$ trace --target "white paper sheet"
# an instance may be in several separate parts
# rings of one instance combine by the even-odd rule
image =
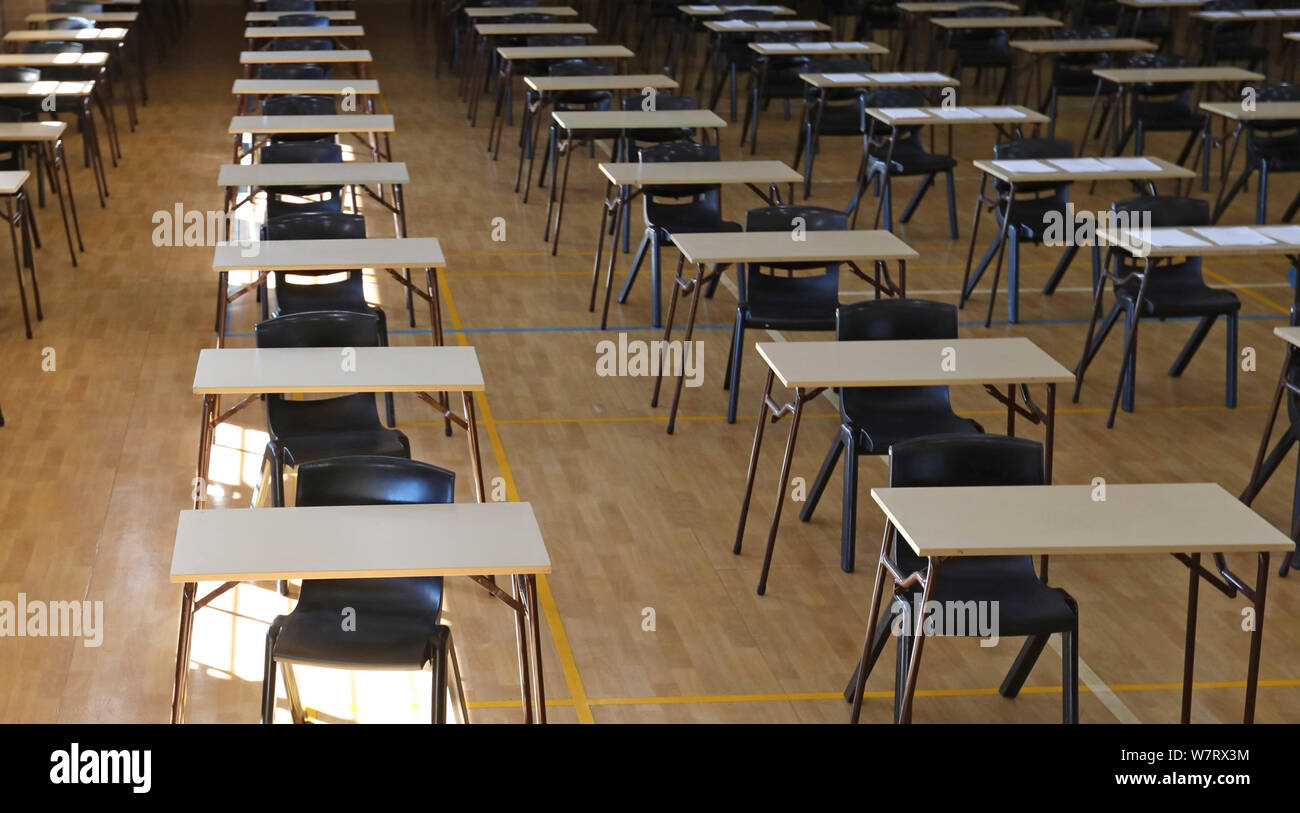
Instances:
[[[1139,245],[1144,242],[1156,247],[1205,247],[1212,244],[1193,235],[1185,233],[1175,228],[1159,228],[1150,230],[1144,234],[1141,229],[1128,229],[1121,233],[1135,245]]]
[[[1072,159],[1051,159],[1050,163],[1064,171],[1084,173],[1114,171],[1115,167],[1106,164],[1094,158],[1074,158]]]
[[[719,20],[715,22],[717,27],[724,28],[748,28],[751,24],[747,21],[741,20]]]
[[[705,13],[720,12],[722,11],[721,7],[716,5],[691,5],[687,7],[689,11]]]
[[[797,43],[761,43],[764,49],[772,51],[797,51]]]
[[[1296,245],[1300,245],[1300,225],[1286,225],[1282,226],[1261,226],[1255,227],[1258,231],[1282,243]]]
[[[1039,173],[1050,174],[1059,171],[1057,168],[1037,160],[1027,159],[1019,159],[1015,160],[998,160],[992,161],[993,165],[1008,172],[1017,173]]]
[[[1206,11],[1201,14],[1208,19],[1228,19],[1236,17],[1236,12],[1232,11]]]
[[[895,72],[891,73],[872,73],[865,75],[873,81],[884,84],[893,84],[906,83],[911,80],[912,76],[908,74]]]
[[[881,108],[881,112],[892,119],[927,119],[931,117],[923,110],[916,108]]]
[[[965,107],[961,107],[945,108],[942,107],[938,108],[934,108],[934,113],[942,118],[951,120],[956,119],[978,119],[982,118],[981,112]]]
[[[909,74],[918,80],[927,81],[956,82],[954,78],[942,73],[934,72],[924,72],[920,73]]]
[[[1268,17],[1272,17],[1276,16],[1276,11],[1272,10],[1264,10],[1244,9],[1239,12],[1246,18]]]
[[[1117,170],[1129,172],[1140,171],[1160,171],[1159,165],[1145,158],[1105,158],[1100,161]]]
[[[856,42],[834,42],[830,43],[833,47],[845,49],[850,48],[862,48],[866,47],[865,43],[854,41]]]
[[[1249,246],[1272,245],[1275,241],[1270,237],[1255,231],[1252,227],[1230,226],[1228,227],[1202,227],[1194,229],[1198,234],[1221,246]]]
[[[784,21],[755,21],[755,26],[759,28],[768,29],[783,29],[795,27],[797,26],[794,22]]]
[[[799,50],[830,50],[832,45],[830,42],[813,42],[809,43],[798,43]]]
[[[1026,114],[1013,108],[1007,107],[989,107],[981,110],[981,115],[988,118],[1008,118],[1013,119],[1020,118],[1024,118]]]
[[[834,82],[862,82],[867,81],[867,75],[855,73],[828,73],[823,76],[828,80]]]

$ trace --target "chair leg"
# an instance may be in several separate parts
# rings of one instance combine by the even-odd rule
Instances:
[[[1078,245],[1071,245],[1066,249],[1045,286],[1042,291],[1044,295],[1051,295],[1059,285],[1064,275],[1068,269],[1078,251]]]
[[[947,203],[950,234],[950,239],[957,240],[959,237],[955,199],[955,192],[954,175],[952,170],[949,170],[944,173],[945,177],[947,196]]]
[[[448,648],[449,630],[444,626],[439,625],[429,639],[427,656],[432,670],[432,691],[431,724],[446,724],[446,702],[448,686]]]
[[[885,230],[893,232],[892,204],[892,176],[886,176],[883,184],[882,201]]]
[[[729,391],[727,419],[728,424],[734,424],[736,420],[741,370],[744,352],[744,340],[745,326],[741,310],[738,306],[734,328],[728,368],[729,380]]]
[[[811,488],[804,506],[801,510],[799,517],[801,521],[808,522],[811,518],[834,469],[844,448],[845,440],[845,431],[842,426],[834,438]]]
[[[1079,723],[1079,701],[1078,670],[1079,652],[1078,632],[1077,628],[1062,634],[1062,718],[1063,724],[1073,725]]]
[[[986,269],[999,249],[1005,236],[1005,228],[998,231],[985,254],[967,282],[962,295],[963,301],[970,296],[976,287]]]
[[[859,458],[855,440],[850,432],[842,432],[845,436],[843,441],[845,457],[844,461],[841,554],[841,567],[844,572],[854,572],[855,552]]]
[[[1137,309],[1135,308],[1126,312],[1125,345],[1131,345],[1131,350],[1122,369],[1121,378],[1117,385],[1121,388],[1122,400],[1122,406],[1125,412],[1132,412],[1135,405],[1136,364],[1138,347],[1137,342],[1137,332],[1140,320]]]
[[[999,695],[1008,698],[1013,698],[1017,696],[1027,678],[1048,641],[1050,633],[1040,633],[1027,637],[1010,669],[999,688]]]
[[[662,327],[661,283],[662,275],[662,248],[658,228],[651,229],[651,244],[650,248],[651,270],[651,312],[652,326],[656,328]]]
[[[909,201],[899,219],[899,223],[907,223],[923,198],[925,194],[933,184],[934,180],[934,174],[932,173],[925,176]]]
[[[457,703],[457,723],[462,724],[469,724],[469,712],[454,642],[449,630],[448,634],[447,647],[451,668],[451,676],[455,684]]]
[[[869,659],[865,665],[868,678],[873,670],[875,664],[889,639],[893,620],[890,613],[884,612],[878,622],[873,640]],[[860,661],[855,667],[844,692],[845,702],[852,702],[854,691],[860,670],[865,668]]]
[[[283,661],[280,665],[286,688],[286,692],[289,702],[292,720],[294,724],[305,724],[306,718],[292,664]]]
[[[901,598],[904,610],[903,615],[905,620],[902,633],[896,636],[897,643],[894,694],[894,720],[897,724],[901,719],[903,701],[907,679],[908,668],[914,644],[915,621],[907,603],[908,596],[905,592]],[[892,619],[892,613],[885,616]]]
[[[1233,185],[1226,193],[1214,214],[1213,222],[1217,222],[1238,193],[1245,187],[1254,169],[1248,165]]]
[[[265,644],[264,668],[262,692],[261,724],[273,724],[276,698],[276,669],[277,665],[274,656],[275,643],[281,627],[282,617],[277,617],[268,629]]]
[[[1268,176],[1269,173],[1267,161],[1262,161],[1260,168],[1260,175],[1257,192],[1256,223],[1261,225],[1266,223]]]
[[[632,286],[637,276],[651,241],[651,231],[647,230],[639,246],[618,298],[619,304],[624,304],[628,297]]]
[[[1225,405],[1230,408],[1235,408],[1237,404],[1238,354],[1238,314],[1232,313],[1227,316],[1225,397]]]
[[[1216,320],[1216,316],[1207,316],[1201,318],[1171,367],[1168,374],[1172,377],[1180,377],[1192,357],[1197,351]],[[1229,359],[1229,367],[1233,368],[1235,360]]]
[[[1084,355],[1076,372],[1076,385],[1072,401],[1077,403],[1083,380],[1084,374],[1115,324],[1121,311],[1118,304],[1109,311],[1095,337],[1085,349]]]

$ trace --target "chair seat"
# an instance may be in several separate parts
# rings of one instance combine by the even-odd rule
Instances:
[[[354,455],[374,455],[405,458],[410,456],[409,447],[403,443],[404,436],[396,430],[381,428],[358,431],[334,432],[326,434],[280,436],[276,438],[286,449],[286,462],[295,465],[307,462],[335,457]]]
[[[863,135],[861,111],[856,104],[849,105],[826,105],[821,109],[818,133],[822,135]]]
[[[1065,204],[1053,195],[1035,198],[1017,198],[1011,208],[1011,224],[1019,230],[1022,236],[1031,239],[1039,239],[1047,227],[1048,214],[1055,213],[1062,219],[1058,222],[1064,223],[1066,212]],[[998,209],[998,222],[1004,222],[1003,209]]]
[[[1077,612],[1067,592],[1044,585],[1033,570],[1032,561],[1025,557],[997,557],[952,558],[941,570],[931,597],[931,601],[960,603],[975,602],[997,602],[997,634],[1002,637],[1014,637],[1047,632],[1064,632],[1074,630],[1077,625]],[[919,586],[912,591],[919,594]],[[913,601],[909,592],[909,604]]]
[[[1158,267],[1152,274],[1143,302],[1143,315],[1158,318],[1231,314],[1239,311],[1241,303],[1237,296],[1230,291],[1212,288],[1204,284],[1198,274],[1179,271],[1162,274]],[[1117,297],[1130,307],[1136,298],[1139,284],[1135,278],[1117,288]]]
[[[401,614],[369,612],[356,607],[357,630],[343,630],[341,608],[304,610],[298,609],[283,618],[283,625],[276,640],[274,653],[277,660],[296,663],[345,666],[367,668],[416,669],[424,667],[429,655],[429,640],[438,623],[438,614]],[[364,635],[358,634],[364,626]]]
[[[586,90],[582,91],[568,91],[556,94],[553,98],[554,109],[559,110],[592,107],[602,105],[610,101],[613,95],[611,91],[605,90]]]
[[[769,297],[752,298],[741,307],[740,316],[748,327],[797,331],[834,331],[836,301],[827,301],[820,291],[803,291],[796,288],[778,298]]]
[[[1183,131],[1201,128],[1204,124],[1205,116],[1190,110],[1180,102],[1171,101],[1167,102],[1136,102],[1132,109],[1134,120],[1140,120],[1145,131]]]
[[[732,221],[718,220],[712,213],[702,215],[703,206],[693,204],[673,205],[656,204],[652,214],[647,217],[647,228],[654,228],[658,229],[661,240],[671,240],[672,234],[680,234],[718,232],[739,232],[743,230],[741,225]],[[652,217],[654,222],[649,222]]]
[[[914,410],[898,411],[873,410],[869,415],[851,416],[853,430],[857,433],[856,439],[860,452],[868,454],[885,454],[894,442],[928,435],[982,433],[983,427],[976,421],[959,417],[950,411],[920,411]]]
[[[889,175],[894,176],[927,175],[934,173],[950,171],[956,167],[956,161],[952,156],[939,153],[930,153],[920,149],[910,149],[906,150],[896,150],[890,158]],[[871,160],[872,169],[878,169],[884,165],[884,149],[880,149],[880,154],[873,154]]]
[[[1300,136],[1290,138],[1274,140],[1264,143],[1255,142],[1248,144],[1247,157],[1249,164],[1256,167],[1267,162],[1269,172],[1300,172]]]

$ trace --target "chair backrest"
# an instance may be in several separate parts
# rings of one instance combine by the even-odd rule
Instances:
[[[775,16],[774,12],[768,9],[763,9],[751,8],[745,9],[732,9],[727,11],[715,19],[732,20],[755,21],[766,21],[773,20]]]
[[[1142,196],[1113,202],[1112,212],[1130,214],[1149,213],[1151,228],[1210,226],[1211,222],[1211,209],[1209,200],[1178,196]],[[1200,274],[1201,257],[1187,257],[1180,263],[1161,264],[1159,273],[1164,275],[1176,272]],[[1116,251],[1116,263],[1125,268],[1139,268],[1142,263],[1127,256],[1125,252]]]
[[[1147,99],[1161,97],[1176,97],[1178,101],[1189,105],[1192,85],[1187,83],[1139,83],[1131,86],[1132,103],[1137,104]],[[1144,53],[1131,56],[1128,61],[1128,68],[1139,68],[1194,67],[1198,61],[1191,57],[1181,55],[1157,53]]]
[[[720,161],[720,148],[716,145],[706,145],[688,141],[641,147],[638,152],[640,163],[707,162]],[[704,198],[715,203],[719,200],[719,184],[690,184],[678,186],[659,185],[643,188],[647,211],[665,199]]]
[[[492,24],[540,24],[551,23],[555,21],[555,17],[549,14],[535,13],[530,12],[528,13],[517,13],[496,18],[491,21]]]
[[[255,327],[256,347],[261,348],[357,347],[381,347],[379,320],[376,314],[345,311],[317,311],[289,314],[257,323]]]
[[[267,10],[274,12],[292,11],[295,12],[308,12],[317,10],[314,0],[270,0],[267,4]]]
[[[1074,148],[1071,141],[1060,139],[1036,138],[1027,138],[996,144],[994,148],[994,160],[1066,159],[1074,157]],[[1059,184],[1044,182],[1030,184],[1022,183],[1017,185],[1017,193],[1035,194],[1047,190],[1053,190],[1059,195],[1064,195],[1070,183]],[[1000,191],[1008,190],[1008,185],[1001,181],[995,181],[995,188]]]
[[[817,206],[799,205],[777,205],[751,209],[746,213],[745,230],[751,232],[787,231],[793,233],[797,226],[806,231],[844,231],[849,229],[849,215],[842,210]],[[753,283],[753,275],[763,267],[791,270],[823,268],[829,273],[838,272],[839,263],[829,264],[819,262],[805,263],[784,263],[762,266],[751,264],[748,270],[749,282]]]
[[[276,19],[276,27],[329,27],[331,21],[328,17],[315,14],[286,14]]]
[[[38,68],[20,67],[8,67],[0,67],[0,82],[9,83],[26,83],[37,82],[41,80],[41,72]]]
[[[264,115],[331,115],[336,113],[336,100],[332,96],[308,94],[292,94],[268,98],[263,105]]]
[[[95,21],[84,17],[61,17],[55,20],[50,20],[45,23],[45,28],[50,31],[79,31],[84,28],[95,28]]]
[[[362,239],[366,237],[365,216],[338,212],[310,212],[312,213],[291,214],[270,218],[262,227],[263,240]]]
[[[1280,141],[1297,141],[1297,133],[1300,129],[1300,122],[1292,120],[1259,120],[1248,122],[1249,134],[1249,143],[1253,146],[1261,146]],[[1256,102],[1300,102],[1300,85],[1283,82],[1276,84],[1271,84],[1254,87]]]
[[[75,2],[52,2],[47,5],[47,11],[54,13],[70,13],[75,14],[98,13],[103,13],[104,9],[103,4],[98,4]]]
[[[268,49],[272,51],[330,51],[334,49],[334,45],[332,39],[311,37],[301,38],[295,37],[293,38],[280,38],[274,39]]]
[[[889,487],[960,487],[1044,485],[1043,449],[1040,443],[1028,439],[982,434],[953,434],[914,438],[894,443],[889,450]],[[894,530],[891,541],[895,561],[905,573],[921,570],[926,564]],[[1023,557],[1027,565],[1032,569],[1032,557]]]
[[[328,66],[316,64],[271,64],[259,66],[258,77],[262,79],[310,80],[328,79],[329,71]]]
[[[953,30],[949,39],[950,46],[955,49],[966,50],[985,48],[1005,49],[1009,36],[1008,30],[1003,28],[992,28],[988,29],[959,29]],[[983,6],[971,6],[956,10],[954,16],[962,18],[987,18],[1010,17],[1013,13],[1006,9]]]
[[[1053,65],[1059,69],[1083,71],[1089,74],[1092,69],[1108,67],[1112,55],[1108,52],[1085,52],[1083,53],[1066,53],[1053,55]],[[1070,27],[1052,29],[1051,39],[1058,40],[1107,39],[1114,38],[1111,29],[1102,26]]]
[[[655,98],[655,109],[660,111],[677,110],[700,110],[699,100],[694,97],[663,93],[656,93]],[[633,111],[642,109],[643,98],[640,94],[624,98],[621,103],[623,111]]]
[[[346,456],[303,463],[298,470],[296,505],[301,506],[422,504],[448,504],[454,502],[455,476],[453,472],[421,461],[383,456]]]
[[[342,146],[326,142],[285,142],[264,145],[259,152],[260,163],[275,164],[296,163],[342,163]]]
[[[570,76],[609,76],[614,74],[616,66],[609,61],[575,59],[549,64],[548,69],[548,74],[553,77]]]
[[[539,34],[526,37],[526,46],[531,47],[576,47],[586,45],[589,39],[584,35],[574,34]]]

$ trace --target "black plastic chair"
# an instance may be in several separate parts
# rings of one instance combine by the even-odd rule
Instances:
[[[979,433],[984,431],[978,422],[957,416],[951,409],[948,386],[920,386],[916,387],[886,387],[842,388],[839,393],[841,424],[800,513],[800,521],[809,522],[841,454],[845,454],[841,543],[841,567],[846,573],[854,570],[858,487],[858,456],[884,454],[899,441],[926,435]],[[836,340],[845,341],[956,339],[958,332],[957,309],[950,304],[914,299],[881,299],[839,306],[836,316]]]
[[[976,83],[978,84],[985,70],[1003,70],[1005,74],[1003,88],[1007,86],[1006,80],[1014,69],[1014,60],[1009,45],[1010,37],[1007,29],[955,29],[950,31],[947,40],[947,48],[951,55],[951,76],[960,80],[965,69],[973,67],[976,71]],[[960,18],[995,18],[1013,16],[1010,10],[992,7],[971,6],[958,9],[953,16]]]
[[[1213,65],[1226,61],[1233,63],[1245,63],[1246,69],[1254,71],[1268,60],[1268,50],[1256,41],[1258,27],[1253,20],[1237,21],[1209,20],[1204,28],[1207,35],[1201,43],[1204,64]],[[1209,0],[1199,11],[1206,12],[1251,10],[1257,8],[1257,3],[1252,0]]]
[[[278,12],[283,12],[287,11],[298,12],[311,12],[316,10],[316,6],[314,0],[268,0],[267,7],[267,11]]]
[[[1078,723],[1078,608],[1076,600],[1062,589],[1048,586],[1037,576],[1031,556],[961,556],[946,559],[929,598],[943,606],[997,603],[997,634],[1000,638],[1023,637],[1027,638],[998,691],[1002,697],[1016,697],[1052,634],[1062,635],[1062,719],[1066,724]],[[1043,486],[1044,482],[1042,445],[1031,440],[991,435],[948,435],[901,440],[890,447],[889,487]],[[898,636],[895,681],[895,717],[898,721],[916,634],[915,608],[921,584],[895,591],[872,636],[870,650],[864,652],[865,662],[858,665],[869,675],[890,636],[894,616],[902,612],[904,634]],[[904,575],[927,569],[927,561],[917,556],[891,525],[886,551]],[[855,673],[849,688],[866,683]],[[888,579],[890,575],[878,569],[878,577]],[[958,630],[944,629],[943,635],[954,635]],[[966,630],[967,638],[980,632]]]
[[[1094,329],[1100,316],[1104,279],[1098,283],[1083,356],[1077,368],[1073,400],[1077,403],[1086,370],[1121,314],[1125,315],[1125,347],[1129,349],[1127,358],[1123,360],[1107,423],[1108,428],[1113,425],[1116,401],[1122,393],[1124,411],[1133,411],[1138,329],[1140,319],[1198,318],[1199,322],[1168,372],[1171,377],[1180,376],[1219,316],[1227,322],[1225,404],[1229,409],[1237,405],[1237,332],[1240,301],[1231,291],[1213,288],[1204,283],[1200,257],[1186,257],[1182,262],[1154,264],[1144,273],[1144,266],[1115,250],[1113,278],[1116,301],[1094,337]],[[1208,201],[1193,198],[1148,196],[1119,201],[1111,206],[1116,213],[1149,213],[1152,227],[1207,226],[1211,221]]]
[[[618,299],[621,304],[625,302],[647,252],[651,262],[652,324],[657,327],[661,325],[661,247],[672,244],[673,234],[711,232],[740,232],[741,225],[723,219],[721,203],[721,185],[713,185],[661,186],[646,187],[643,191],[645,232]],[[657,145],[640,149],[639,156],[641,163],[720,161],[719,146],[684,142]]]
[[[555,93],[551,99],[554,110],[608,110],[613,95],[611,90],[579,90]],[[578,76],[612,76],[615,71],[615,65],[607,61],[595,61],[576,59],[550,64],[547,69],[548,75],[553,77]]]
[[[737,73],[750,69],[755,52],[747,46],[756,39],[756,35],[747,35],[728,32],[720,35],[720,45],[714,56],[714,81],[710,95],[709,109],[716,108],[725,83],[730,83],[730,120],[734,122],[737,118]],[[771,10],[750,8],[730,10],[715,19],[719,20],[770,21],[775,17]]]
[[[305,187],[267,187],[266,217],[268,221],[287,215],[315,212],[342,212],[343,190],[341,186],[309,186]],[[267,144],[259,152],[259,161],[264,164],[343,163],[341,145],[314,141],[292,141]],[[316,198],[312,200],[291,201],[286,198]]]
[[[317,80],[329,78],[329,69],[327,65],[311,63],[303,64],[269,65],[260,66],[258,73],[259,79]]]
[[[282,52],[305,51],[329,51],[334,49],[333,41],[325,37],[318,38],[313,37],[309,38],[274,38],[266,50]]]
[[[760,115],[774,99],[783,100],[785,119],[790,119],[790,100],[803,98],[808,85],[799,78],[800,74],[812,72],[811,59],[806,55],[759,55],[751,50],[749,65],[751,79],[744,121],[741,130],[741,147],[745,146],[748,138],[751,154],[756,153]],[[766,33],[756,35],[754,42],[812,42],[816,32]],[[851,60],[862,67],[852,68],[850,72],[871,70],[870,60]]]
[[[307,579],[302,582],[298,600],[290,614],[277,616],[267,630],[262,697],[261,723],[274,722],[277,662],[282,669],[293,722],[306,721],[293,671],[296,664],[337,668],[422,670],[427,663],[433,670],[432,723],[445,723],[449,665],[454,679],[462,723],[469,720],[450,629],[439,623],[443,593],[443,577],[409,577],[365,579]],[[447,504],[454,502],[455,473],[424,462],[358,455],[305,463],[299,469],[296,506]],[[340,620],[349,609],[359,623],[347,630]]]
[[[1051,88],[1041,107],[1049,117],[1048,138],[1055,138],[1060,98],[1065,97],[1091,99],[1096,91],[1097,80],[1092,70],[1106,68],[1111,64],[1112,56],[1109,52],[1063,53],[1052,56]],[[1052,40],[1093,39],[1108,39],[1113,37],[1109,28],[1098,26],[1083,28],[1065,28],[1052,30]]]
[[[294,401],[277,394],[265,395],[269,439],[262,465],[269,468],[273,507],[284,506],[283,467],[334,457],[363,454],[399,458],[410,458],[410,442],[401,431],[384,427],[380,422],[373,394],[358,393],[314,400]],[[375,314],[338,311],[317,311],[282,315],[254,326],[258,348],[310,347],[374,347],[382,345],[379,318]]]
[[[309,116],[332,115],[337,112],[335,97],[326,95],[304,94],[290,94],[270,97],[263,102],[262,113],[266,116]],[[271,137],[269,143],[274,144],[290,142],[332,142],[337,138],[337,134],[309,133],[277,133]]]
[[[729,391],[727,423],[735,423],[741,368],[745,350],[744,335],[746,328],[790,331],[831,331],[835,329],[838,298],[839,264],[790,263],[768,268],[754,264],[748,265],[738,276],[738,300],[727,365],[722,386]],[[746,217],[745,231],[794,231],[796,218],[802,219],[801,227],[807,231],[842,231],[848,229],[848,215],[841,210],[810,206],[781,205],[750,210]],[[796,276],[794,271],[821,269],[822,273]]]
[[[866,177],[859,184],[859,189],[874,180],[878,190],[883,179],[882,202],[885,229],[893,231],[892,196],[892,180],[898,177],[921,177],[922,181],[899,218],[900,223],[908,223],[926,193],[934,185],[935,175],[944,174],[946,185],[950,239],[958,239],[954,182],[955,159],[950,155],[930,153],[925,149],[919,127],[896,127],[883,133],[891,138],[889,147],[870,146],[866,156]],[[927,101],[920,92],[912,89],[885,89],[866,94],[863,103],[866,107],[924,107]],[[856,220],[856,204],[853,209]]]
[[[73,14],[104,13],[104,7],[102,4],[98,4],[75,2],[52,2],[47,5],[47,11],[53,13],[68,13]]]
[[[815,159],[820,150],[821,137],[858,137],[862,139],[862,159],[856,177],[860,178],[864,176],[869,148],[869,124],[866,112],[866,91],[857,91],[850,96],[842,97],[837,94],[818,94],[810,87],[805,98],[804,118],[797,142],[795,154],[791,166],[797,169],[802,159],[804,163],[804,199],[811,197]]]
[[[1300,122],[1292,119],[1276,121],[1260,120],[1245,122],[1245,166],[1243,172],[1216,207],[1213,219],[1217,222],[1235,197],[1245,187],[1252,173],[1259,172],[1256,208],[1256,224],[1267,223],[1268,184],[1271,174],[1300,172]],[[1300,102],[1300,86],[1283,83],[1255,88],[1257,102]],[[1291,221],[1300,207],[1300,194],[1297,194],[1284,213],[1282,221]]]
[[[961,304],[970,296],[996,253],[998,257],[991,286],[986,327],[990,322],[1001,271],[1002,245],[1005,240],[1008,272],[1008,320],[1013,323],[1019,322],[1018,301],[1019,292],[1020,250],[1022,241],[1041,244],[1052,229],[1052,223],[1073,230],[1074,222],[1067,219],[1070,183],[1033,183],[1016,185],[1013,195],[1012,186],[995,178],[993,206],[999,230],[973,274],[963,281]],[[1021,139],[996,145],[994,151],[995,160],[1067,159],[1074,155],[1073,143],[1067,140],[1039,139]],[[1052,293],[1076,256],[1079,247],[1069,240],[1043,293]]]
[[[330,20],[328,17],[316,14],[286,14],[277,18],[275,23],[277,27],[319,27],[326,28],[330,26]]]
[[[1145,151],[1145,135],[1149,132],[1187,132],[1188,137],[1175,162],[1181,165],[1188,157],[1198,137],[1202,136],[1208,114],[1199,112],[1192,100],[1192,84],[1157,83],[1153,84],[1136,84],[1131,86],[1130,123],[1114,148],[1115,155],[1122,155],[1131,137],[1135,142],[1135,155],[1143,155]],[[1129,58],[1129,68],[1190,67],[1195,65],[1195,60],[1188,57],[1159,54],[1142,54]]]

